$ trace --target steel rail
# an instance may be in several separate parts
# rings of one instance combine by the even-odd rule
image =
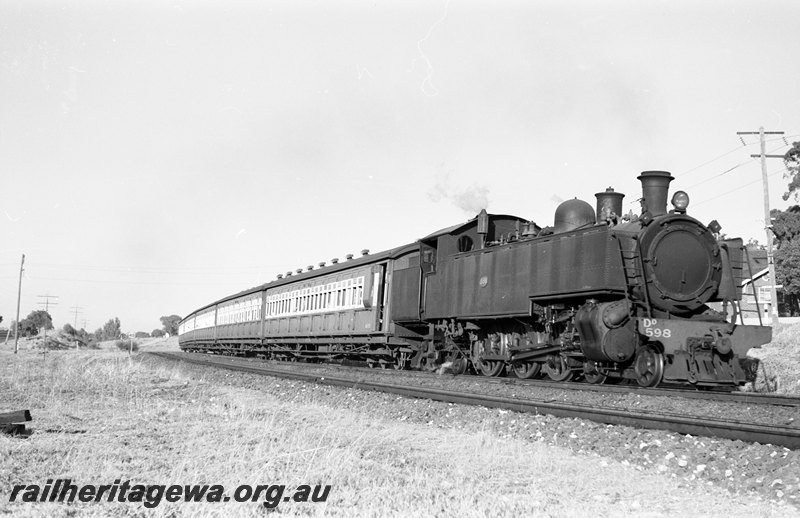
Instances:
[[[553,388],[576,391],[588,391],[600,393],[626,393],[650,396],[679,397],[711,401],[737,403],[753,405],[768,405],[792,407],[800,407],[800,397],[782,395],[767,393],[713,390],[700,390],[669,386],[656,388],[641,387],[637,385],[612,385],[554,381],[545,379],[521,379],[514,377],[488,377],[478,375],[467,378],[480,383],[517,385],[553,389]],[[373,369],[357,365],[343,366],[337,363],[320,363],[316,364],[307,364],[310,368],[322,366],[346,370],[361,370],[372,373],[381,373],[388,376],[395,375],[397,371],[386,369]],[[266,360],[257,360],[236,356],[223,356],[232,360],[236,359],[249,362],[262,362]],[[278,362],[279,366],[284,364],[299,368],[304,368],[302,362]],[[406,375],[417,374],[424,376],[429,375],[422,371],[407,370],[401,372]]]
[[[505,380],[501,379],[500,383],[517,383],[539,387],[554,387],[570,390],[585,390],[608,393],[627,393],[651,396],[682,397],[692,399],[698,399],[722,402],[729,402],[760,405],[765,404],[779,406],[800,407],[800,398],[769,393],[722,391],[706,391],[672,387],[648,388],[635,385],[596,385],[585,383],[579,383],[559,382],[543,380],[518,380],[511,379]]]
[[[335,386],[380,392],[452,403],[476,405],[528,413],[547,414],[558,417],[581,418],[605,424],[620,425],[649,429],[655,429],[697,436],[706,436],[777,445],[800,450],[800,429],[782,426],[771,426],[740,422],[666,414],[624,411],[593,406],[557,403],[552,400],[537,401],[420,387],[414,387],[324,376],[236,364],[227,364],[205,359],[184,357],[177,353],[149,352],[154,355],[174,360],[244,372]]]

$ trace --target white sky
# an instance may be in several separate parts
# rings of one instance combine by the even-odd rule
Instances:
[[[799,4],[795,1],[534,2],[398,1],[45,2],[4,0],[0,5],[0,237],[0,311],[5,325],[14,319],[20,256],[26,253],[21,318],[40,306],[46,294],[60,296],[51,312],[57,326],[76,320],[90,331],[119,316],[124,332],[160,329],[160,315],[187,313],[220,297],[274,279],[274,275],[368,248],[375,252],[401,245],[473,216],[483,204],[491,212],[519,215],[549,226],[558,201],[578,196],[594,205],[594,194],[610,186],[626,194],[626,208],[638,208],[638,174],[645,169],[669,170],[678,177],[672,187],[689,190],[689,213],[704,222],[718,218],[725,233],[764,241],[760,163],[748,156],[759,151],[756,136],[739,141],[736,131],[785,131],[789,143],[800,138]],[[773,206],[785,208],[781,159],[768,163]],[[767,152],[782,155],[789,147],[772,137]]]

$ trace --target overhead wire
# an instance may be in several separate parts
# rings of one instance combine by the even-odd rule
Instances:
[[[705,200],[697,202],[693,202],[693,206],[697,206],[714,200],[737,191],[754,184],[761,182],[763,180],[760,178],[757,179],[720,194],[714,196]],[[783,169],[770,173],[766,176],[771,177],[777,174],[782,173],[788,171],[784,167]]]
[[[232,281],[224,282],[200,282],[192,281],[188,282],[170,281],[151,281],[131,280],[129,281],[117,279],[101,280],[103,279],[77,279],[31,276],[27,276],[31,280],[54,281],[59,281],[75,283],[88,283],[111,284],[123,284],[146,285],[167,285],[190,286],[195,286],[199,284],[210,285],[221,285],[230,286]]]
[[[743,146],[737,146],[730,150],[700,164],[682,172],[675,174],[676,179],[712,163],[739,150],[743,147],[751,146],[757,143],[756,141],[750,143],[746,143],[742,140]],[[697,186],[724,175],[735,170],[740,167],[748,164],[757,158],[751,158],[750,160],[742,162],[718,174],[687,187],[687,189]],[[782,147],[792,146],[788,143],[787,139],[791,139],[796,137],[800,137],[800,134],[794,134],[781,136],[776,138],[767,139],[764,141],[768,143],[772,142],[781,141],[785,144],[767,153],[771,153]]]
[[[742,146],[736,146],[736,147],[718,156],[700,164],[692,168],[682,172],[675,175],[675,179],[696,170],[724,157],[732,153],[740,150]]]
[[[198,266],[194,267],[189,266],[171,267],[116,266],[87,265],[73,264],[43,263],[29,260],[28,265],[44,268],[60,268],[117,273],[115,272],[132,273],[182,273],[186,272],[207,273],[217,270],[223,273],[230,273],[237,270],[255,270],[267,268],[274,266],[270,264],[254,266],[210,266],[202,267]]]
[[[684,188],[688,190],[725,175],[741,167],[759,159],[759,157],[752,157],[746,161],[741,162],[713,176]],[[700,202],[693,203],[694,206],[711,201],[719,197],[736,191],[761,181],[761,178],[735,188],[719,195]],[[700,165],[681,173],[683,175],[715,161],[737,150],[741,149],[741,146],[737,146],[734,150],[725,153]],[[789,170],[783,167],[783,169],[769,174],[768,178],[782,172],[786,172]],[[787,145],[782,145],[766,152],[767,155],[772,153]],[[628,201],[628,205],[638,202],[638,200]],[[790,138],[800,135],[800,134],[787,137]],[[772,139],[772,141],[779,140],[784,139]],[[752,144],[744,144],[746,146]]]

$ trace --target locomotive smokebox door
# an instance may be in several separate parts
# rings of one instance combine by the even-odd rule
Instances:
[[[670,215],[667,224],[652,225],[645,230],[640,239],[641,247],[643,252],[646,275],[652,281],[648,283],[654,305],[676,314],[687,314],[699,308],[716,294],[722,277],[722,260],[719,247],[712,234],[705,229],[695,220],[685,215]]]

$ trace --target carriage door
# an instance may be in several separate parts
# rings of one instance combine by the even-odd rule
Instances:
[[[385,327],[384,317],[385,309],[385,283],[386,263],[372,267],[372,299],[375,305],[375,321],[373,329],[376,331],[384,331]]]

